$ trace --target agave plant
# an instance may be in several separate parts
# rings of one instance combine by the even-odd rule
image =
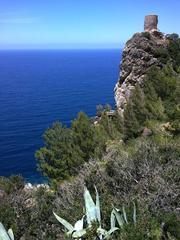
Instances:
[[[9,229],[7,232],[6,230],[3,225],[4,224],[0,223],[0,240],[14,240],[14,235],[12,229]]]
[[[122,208],[122,212],[121,210],[114,207],[111,213],[111,228],[115,226],[116,224],[116,220],[120,228],[123,228],[124,224],[128,224],[127,214],[126,213],[124,205]],[[133,209],[132,220],[135,225],[137,221],[136,207],[134,201],[133,203]]]
[[[102,229],[101,224],[101,217],[100,204],[99,195],[97,190],[95,186],[96,196],[96,202],[94,202],[87,188],[85,188],[84,193],[85,210],[85,214],[82,218],[82,219],[77,221],[74,226],[72,225],[64,219],[60,217],[56,214],[54,213],[55,216],[58,221],[65,227],[67,231],[67,235],[75,239],[80,239],[87,234],[87,230],[91,228],[93,223],[95,222],[98,224],[97,233],[98,239],[102,240],[107,239],[109,239],[112,233],[113,233],[120,228],[115,227],[115,224],[111,223],[111,229],[108,231]],[[87,227],[85,227],[85,218],[87,222]]]

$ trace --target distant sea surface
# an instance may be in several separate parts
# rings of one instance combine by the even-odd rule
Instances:
[[[26,180],[34,183],[41,182],[42,178],[40,174],[37,170],[37,163],[34,157],[34,152],[43,145],[43,141],[42,136],[45,130],[54,122],[58,120],[69,126],[72,119],[74,119],[79,111],[84,111],[90,116],[95,115],[96,109],[96,105],[109,103],[114,107],[114,97],[113,90],[118,78],[119,66],[121,55],[121,50],[39,50],[27,51],[23,50],[17,51],[0,51],[0,176],[8,176],[14,174],[20,174],[24,176]]]

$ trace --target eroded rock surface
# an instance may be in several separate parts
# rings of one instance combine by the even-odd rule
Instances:
[[[153,64],[162,68],[163,64],[159,58],[157,52],[159,49],[166,48],[168,41],[164,34],[158,31],[152,30],[154,31],[138,33],[134,34],[132,38],[127,42],[122,55],[122,59],[120,67],[120,73],[118,81],[115,87],[115,100],[118,112],[123,116],[123,113],[126,106],[128,100],[131,95],[134,88],[137,83],[141,85],[145,77],[147,71]]]

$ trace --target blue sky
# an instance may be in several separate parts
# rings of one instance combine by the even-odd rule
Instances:
[[[54,48],[119,48],[131,37],[134,32],[138,32],[143,30],[143,23],[145,15],[154,13],[159,15],[159,29],[163,32],[170,33],[175,32],[180,34],[180,0],[93,0],[0,0],[0,49],[22,49],[43,48],[47,49]]]

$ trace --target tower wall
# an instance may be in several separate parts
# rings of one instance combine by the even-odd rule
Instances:
[[[158,28],[157,29],[158,23],[158,16],[156,15],[147,15],[146,17],[145,15],[144,27],[144,31],[146,31],[157,30]]]

